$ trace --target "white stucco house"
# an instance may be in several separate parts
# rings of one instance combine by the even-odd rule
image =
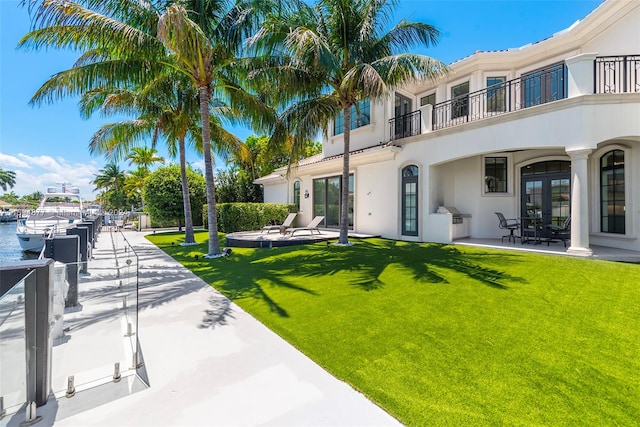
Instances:
[[[567,217],[571,217],[570,240],[567,251],[576,254],[591,255],[590,244],[640,251],[640,0],[606,0],[577,24],[544,40],[518,48],[477,53],[453,63],[449,75],[441,81],[420,83],[395,92],[386,103],[362,102],[359,117],[354,110],[351,135],[350,226],[354,231],[398,240],[447,243],[460,237],[493,238],[503,236],[495,212],[501,212],[508,218],[522,218],[522,233],[548,234],[546,224],[562,225]],[[287,177],[285,167],[255,181],[263,186],[265,202],[294,203],[299,204],[298,224],[306,224],[316,215],[325,215],[325,228],[338,228],[342,162],[342,124],[338,117],[323,142],[323,153],[303,160]],[[457,220],[439,207],[453,207],[467,216]]]

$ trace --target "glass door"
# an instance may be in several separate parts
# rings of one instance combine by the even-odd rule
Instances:
[[[527,239],[539,239],[541,236],[541,231],[543,227],[542,221],[544,200],[543,193],[544,180],[536,177],[523,179],[521,222],[521,235],[524,242]]]
[[[409,98],[397,93],[395,95],[394,111],[395,125],[395,139],[400,139],[411,135],[412,133],[410,116],[409,115],[412,111],[412,102]]]
[[[547,238],[549,233],[546,226],[550,224],[563,225],[566,218],[570,216],[570,162],[552,161],[550,162],[543,162],[528,166],[522,170],[522,182],[521,219],[523,237]]]
[[[313,217],[321,215],[325,217],[321,227],[332,228],[339,228],[340,224],[340,216],[341,181],[341,176],[336,176],[332,177],[313,179]],[[348,204],[349,228],[353,228],[353,222],[354,186],[353,175],[349,175],[349,191]]]
[[[341,179],[340,177],[333,177],[331,178],[327,178],[327,196],[326,200],[327,204],[326,207],[325,226],[329,228],[339,228],[340,212],[340,193],[341,187],[340,183]]]

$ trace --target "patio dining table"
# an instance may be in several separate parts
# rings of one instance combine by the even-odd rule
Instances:
[[[532,241],[536,244],[542,244],[542,226],[543,224],[541,216],[526,216],[524,217],[519,217],[520,225],[521,229],[520,230],[521,243],[523,244]]]

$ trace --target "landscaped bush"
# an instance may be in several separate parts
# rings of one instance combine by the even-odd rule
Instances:
[[[278,224],[282,222],[290,212],[297,212],[297,207],[293,204],[253,203],[221,203],[217,205],[217,213],[218,231],[226,233],[240,231],[257,230],[268,224]],[[207,212],[207,205],[203,205],[203,223],[208,229]]]

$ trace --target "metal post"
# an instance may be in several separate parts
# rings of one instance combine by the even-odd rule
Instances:
[[[10,265],[0,268],[3,279],[16,281],[27,276],[25,280],[25,336],[27,357],[26,362],[26,402],[35,402],[37,407],[46,404],[50,389],[51,381],[51,350],[52,344],[50,334],[50,296],[53,277],[53,267],[54,261],[50,259],[41,259]],[[27,275],[31,270],[35,270],[35,274]]]

